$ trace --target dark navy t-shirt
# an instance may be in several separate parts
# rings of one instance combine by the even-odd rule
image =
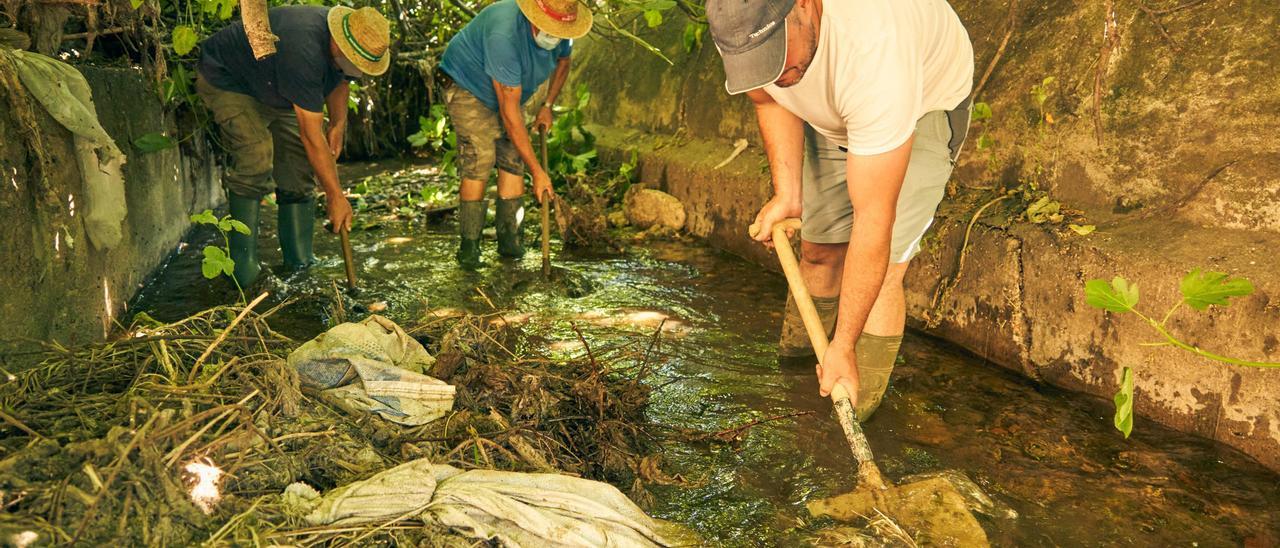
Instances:
[[[262,60],[255,60],[241,21],[235,22],[206,39],[201,46],[200,73],[213,86],[220,89],[249,95],[269,106],[277,108],[290,108],[294,105],[311,112],[322,112],[326,98],[346,77],[333,62],[329,44],[331,36],[327,21],[328,6],[285,6],[269,9],[269,18],[272,32],[279,37],[276,53]]]
[[[484,9],[457,34],[451,40],[442,58],[441,69],[453,79],[455,83],[471,93],[490,109],[498,111],[498,98],[493,86],[493,80],[508,86],[521,86],[521,100],[522,105],[553,72],[559,59],[570,56],[572,48],[571,40],[563,40],[554,50],[545,50],[537,46],[533,38],[531,25],[514,0],[500,0]]]

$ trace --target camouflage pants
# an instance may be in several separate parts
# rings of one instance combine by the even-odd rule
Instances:
[[[312,196],[316,188],[314,174],[301,139],[299,126],[294,110],[269,107],[251,96],[219,89],[198,76],[196,84],[197,93],[212,112],[219,129],[221,143],[231,156],[232,161],[223,178],[224,187],[229,193],[246,197],[261,197],[277,190],[285,203]]]
[[[499,114],[491,110],[471,93],[455,84],[449,84],[444,91],[447,110],[457,137],[457,164],[461,179],[487,181],[495,163],[500,170],[519,176],[524,175],[524,166],[516,149],[507,136]]]

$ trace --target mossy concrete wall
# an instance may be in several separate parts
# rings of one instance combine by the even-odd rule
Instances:
[[[174,135],[175,121],[165,111],[142,71],[134,69],[81,67],[91,87],[100,122],[129,158],[124,168],[128,213],[123,222],[123,240],[109,252],[93,248],[82,225],[84,203],[80,172],[74,156],[71,135],[32,100],[46,151],[53,161],[43,183],[31,175],[38,173],[36,157],[22,137],[4,93],[0,97],[0,209],[7,217],[0,227],[0,262],[6,270],[0,284],[0,341],[7,345],[24,340],[54,340],[64,343],[83,342],[103,337],[104,329],[125,313],[124,306],[147,277],[172,251],[189,226],[188,214],[218,205],[223,200],[208,146],[198,139],[187,140],[180,147],[144,154],[129,145],[137,137],[160,130]]]
[[[1103,2],[1020,2],[1011,19],[1008,0],[952,0],[975,45],[978,77],[986,71],[1006,34],[1009,43],[977,100],[991,104],[995,118],[974,126],[971,136],[986,131],[995,145],[978,152],[970,139],[936,223],[908,278],[909,323],[1039,381],[1107,398],[1115,392],[1124,365],[1137,372],[1137,412],[1143,417],[1237,447],[1275,470],[1280,462],[1280,370],[1225,366],[1172,348],[1142,346],[1158,336],[1136,317],[1103,313],[1085,305],[1084,281],[1122,275],[1142,286],[1141,309],[1160,315],[1178,300],[1178,281],[1190,268],[1201,267],[1249,277],[1259,290],[1228,308],[1201,313],[1183,309],[1168,326],[1193,345],[1258,361],[1280,362],[1280,274],[1274,254],[1280,243],[1280,77],[1274,45],[1280,41],[1280,6],[1264,0],[1233,0],[1203,3],[1117,3],[1110,17]],[[689,230],[721,247],[773,268],[776,259],[746,238],[745,228],[772,191],[749,102],[724,94],[722,66],[710,42],[686,52],[680,37],[687,21],[675,17],[656,30],[640,32],[674,61],[672,65],[624,40],[592,38],[576,45],[574,80],[587,83],[594,96],[588,110],[606,159],[639,152],[641,178],[679,197],[689,210]],[[1009,187],[1060,200],[1071,221],[1098,226],[1093,234],[1079,237],[1062,223],[1032,224],[1018,218],[1027,205],[1022,195],[993,205],[975,225],[963,271],[957,275],[957,257],[974,211]],[[1029,90],[1051,76],[1043,117]],[[717,170],[740,138],[750,143],[744,154]],[[955,278],[953,289],[941,294],[943,281]]]

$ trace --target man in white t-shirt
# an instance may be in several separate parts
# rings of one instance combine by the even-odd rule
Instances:
[[[818,357],[820,393],[826,397],[837,382],[855,396],[859,419],[868,418],[882,399],[903,335],[905,319],[903,280],[909,261],[919,252],[921,239],[931,223],[967,130],[973,74],[973,52],[966,30],[946,0],[708,0],[706,8],[711,34],[723,58],[729,94],[747,93],[753,101],[772,174],[775,195],[758,213],[756,239],[770,246],[772,225],[789,217],[803,216],[801,271],[832,340],[826,355]],[[793,301],[788,300],[779,352],[786,356],[813,355]]]

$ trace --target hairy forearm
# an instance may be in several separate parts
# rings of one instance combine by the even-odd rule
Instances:
[[[855,217],[842,274],[838,318],[833,344],[845,345],[850,349],[862,332],[885,279],[889,257],[893,218],[879,218],[871,214],[860,214]]]
[[[341,190],[334,157],[323,134],[317,128],[311,131],[303,130],[301,136],[308,160],[324,192],[330,197],[341,195]]]
[[[803,121],[780,105],[773,102],[756,103],[755,108],[764,147],[770,165],[775,195],[799,202],[801,195],[801,174],[803,159],[804,136]]]

